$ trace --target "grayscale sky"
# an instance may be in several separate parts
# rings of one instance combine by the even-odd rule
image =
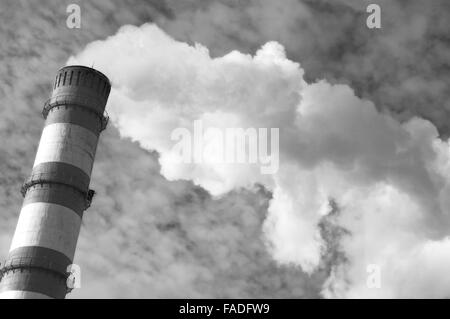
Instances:
[[[91,184],[97,193],[91,208],[85,212],[75,259],[82,269],[82,287],[73,291],[68,297],[105,298],[221,298],[450,297],[450,200],[450,155],[447,141],[450,131],[450,2],[445,0],[418,1],[300,0],[272,1],[212,0],[128,0],[76,1],[81,9],[81,29],[69,29],[66,25],[68,1],[48,0],[37,1],[1,0],[0,9],[0,258],[5,260],[22,202],[20,186],[31,170],[44,121],[40,114],[57,70],[68,63],[78,63],[96,67],[111,79],[113,88],[107,108],[112,122],[100,138]],[[200,164],[180,169],[167,162],[171,130],[200,118],[219,126],[280,127],[280,168],[276,175],[262,177],[251,168],[218,168]],[[373,2],[380,4],[382,29],[368,29],[366,7]],[[368,264],[381,266],[382,287],[374,290],[366,286]]]

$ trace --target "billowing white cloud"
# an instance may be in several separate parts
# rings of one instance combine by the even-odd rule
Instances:
[[[68,64],[93,64],[109,76],[113,83],[108,112],[123,136],[136,140],[142,147],[160,152],[161,173],[170,180],[182,179],[191,180],[215,195],[225,194],[233,189],[260,183],[273,192],[268,215],[263,227],[269,251],[280,264],[297,265],[310,274],[319,268],[327,247],[319,227],[321,220],[332,212],[331,201],[337,204],[337,224],[349,232],[339,240],[347,261],[332,265],[330,276],[322,289],[325,297],[391,297],[450,296],[450,283],[441,280],[450,264],[450,251],[444,247],[448,246],[449,148],[447,143],[439,139],[437,130],[430,122],[416,117],[402,125],[387,114],[379,113],[371,102],[358,98],[347,85],[330,85],[325,79],[314,83],[305,83],[300,65],[286,58],[283,46],[275,42],[266,43],[252,56],[235,51],[218,58],[211,58],[207,48],[199,44],[192,46],[173,39],[152,23],[140,27],[124,26],[115,36],[89,44],[83,52],[69,60]],[[256,165],[203,163],[177,164],[170,160],[174,156],[171,132],[178,127],[192,128],[192,122],[201,119],[205,126],[222,128],[233,127],[280,128],[279,170],[274,175],[262,175]],[[381,268],[381,288],[367,288],[367,267],[372,263]],[[425,290],[434,284],[438,289]]]

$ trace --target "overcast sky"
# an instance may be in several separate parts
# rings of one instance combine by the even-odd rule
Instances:
[[[69,63],[93,65],[111,78],[113,86],[107,108],[112,122],[101,136],[90,186],[98,192],[90,209],[85,213],[75,259],[82,269],[82,287],[73,291],[68,297],[104,298],[223,297],[288,298],[347,297],[450,297],[450,200],[450,157],[448,144],[450,100],[450,21],[450,4],[447,0],[415,1],[380,1],[382,29],[367,29],[366,1],[353,0],[221,1],[163,1],[133,0],[77,1],[81,9],[81,29],[66,28],[68,1],[38,1],[3,0],[0,4],[0,140],[0,258],[6,257],[22,202],[19,187],[30,172],[44,122],[40,111],[48,98],[56,70]],[[280,127],[280,169],[274,176],[262,176],[251,169],[225,169],[213,166],[174,167],[170,162],[170,130],[199,118],[214,126]],[[370,290],[366,284],[368,264],[381,266],[382,288]]]

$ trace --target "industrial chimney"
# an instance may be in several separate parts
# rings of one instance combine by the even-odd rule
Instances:
[[[22,188],[24,199],[18,222],[7,259],[0,271],[0,298],[64,298],[69,289],[66,282],[69,275],[68,266],[72,265],[83,213],[90,205],[94,191],[89,189],[90,178],[100,132],[105,129],[108,119],[104,112],[105,107],[111,88],[109,80],[105,75],[94,69],[82,66],[67,66],[58,71],[53,87],[51,98],[46,102],[42,113],[46,120],[31,175],[25,182]]]

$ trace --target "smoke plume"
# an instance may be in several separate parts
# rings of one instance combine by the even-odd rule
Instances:
[[[143,148],[160,152],[161,173],[169,180],[190,180],[218,197],[233,190],[261,184],[273,193],[263,227],[267,249],[279,264],[298,266],[310,274],[322,268],[330,239],[324,239],[323,220],[333,212],[335,226],[345,230],[347,236],[335,236],[345,257],[332,262],[328,278],[321,293],[326,297],[420,297],[427,293],[442,297],[450,297],[450,281],[442,280],[450,264],[448,229],[449,191],[449,154],[448,143],[440,139],[436,127],[427,120],[415,117],[402,124],[387,114],[380,113],[372,102],[358,98],[349,86],[329,84],[325,79],[310,83],[304,81],[304,71],[299,64],[288,59],[281,43],[267,42],[253,56],[235,51],[212,59],[207,48],[200,44],[190,45],[175,40],[152,23],[140,27],[123,26],[115,36],[89,44],[84,51],[69,60],[68,64],[92,64],[111,78],[113,86],[108,109],[113,122],[123,136],[138,142]],[[255,165],[203,163],[177,164],[170,160],[173,156],[171,133],[177,127],[189,127],[200,118],[206,126],[224,128],[231,127],[280,128],[280,167],[275,175],[262,175]],[[371,290],[367,285],[367,267],[374,264],[381,268],[381,288]]]

